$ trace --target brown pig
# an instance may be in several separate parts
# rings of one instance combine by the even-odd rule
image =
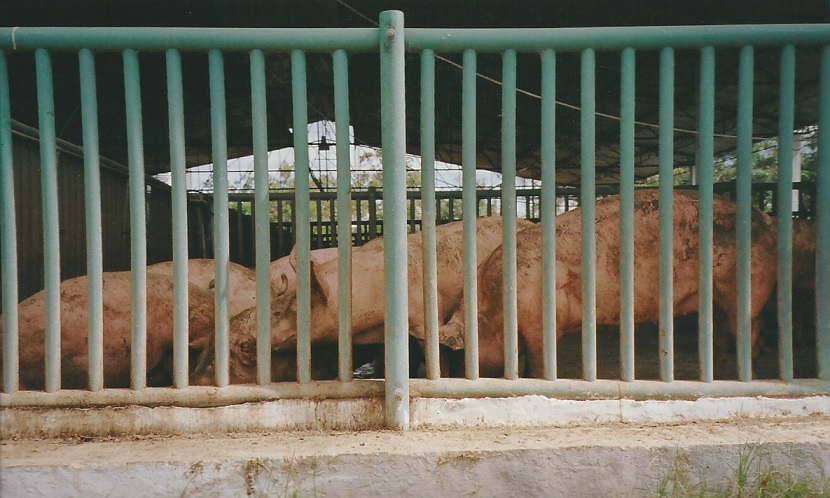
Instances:
[[[517,234],[518,328],[520,347],[526,353],[528,372],[532,377],[543,377],[542,288],[542,225],[537,225]],[[657,191],[639,191],[635,194],[634,221],[635,236],[634,283],[635,323],[657,322],[659,318],[659,195]],[[580,331],[582,320],[581,210],[575,210],[556,217],[556,288],[557,338]],[[697,311],[699,278],[698,197],[696,193],[679,191],[674,193],[673,260],[673,310],[676,317]],[[619,196],[601,199],[596,205],[596,317],[598,325],[618,326],[620,305],[620,241]],[[499,247],[479,269],[479,339],[481,376],[503,376],[502,251]],[[736,204],[716,197],[714,203],[713,305],[728,316],[728,328],[733,336],[737,325],[736,266]],[[759,316],[776,283],[776,240],[770,216],[754,209],[752,213],[751,278],[751,300],[752,340],[755,345],[759,332]]]
[[[352,331],[354,345],[383,343],[383,328],[385,309],[384,270],[384,248],[382,239],[377,239],[353,250]],[[463,292],[463,226],[460,221],[436,227],[439,322],[443,323],[459,305]],[[311,266],[311,344],[336,343],[338,335],[338,299],[337,290],[338,264],[337,259],[322,264],[312,257]],[[239,316],[232,321],[230,343],[231,383],[255,382],[256,321]],[[424,338],[423,273],[422,233],[408,235],[408,295],[409,333],[420,341]],[[274,300],[271,326],[272,346],[274,350],[293,350],[296,346],[296,330],[297,308],[296,292],[281,288]],[[502,243],[502,218],[490,217],[477,220],[477,258],[479,263],[488,257],[493,250]],[[517,220],[517,229],[523,229],[534,224],[525,220]]]
[[[793,258],[792,263],[792,272],[793,288],[801,290],[815,290],[817,230],[816,224],[810,221],[798,219],[792,219],[792,225],[793,233],[792,254]]]
[[[108,272],[103,274],[104,386],[110,388],[130,386],[132,295],[131,272]],[[88,280],[86,275],[63,281],[60,286],[61,364],[61,387],[65,389],[84,389],[88,384],[88,331],[89,309]],[[44,361],[45,355],[45,319],[46,313],[45,290],[19,303],[19,363],[21,388],[26,389],[43,389],[45,381]],[[173,340],[173,280],[170,276],[147,272],[147,371],[151,371],[172,348]],[[190,284],[189,289],[189,339],[197,341],[206,340],[214,331],[214,313],[213,296],[208,292]]]
[[[792,321],[793,340],[796,345],[806,345],[814,341],[815,323],[816,249],[817,239],[817,227],[814,222],[800,219],[792,219],[792,226]],[[778,324],[777,301],[775,293],[765,307],[763,315],[763,333],[764,343],[769,346],[775,345],[778,340]],[[777,219],[773,226],[777,232]]]
[[[229,262],[228,270],[229,278],[229,297],[228,308],[229,316],[232,317],[244,310],[256,305],[256,275],[254,271],[236,263]],[[188,282],[202,289],[213,291],[215,280],[215,259],[189,259],[188,264]],[[173,276],[173,261],[169,261],[151,265],[146,268],[148,272],[158,273]]]
[[[290,260],[291,256],[286,256],[270,262],[270,277],[274,293],[296,292],[296,273]],[[327,248],[312,250],[311,254],[316,262],[321,264],[336,259],[338,255],[338,247]]]

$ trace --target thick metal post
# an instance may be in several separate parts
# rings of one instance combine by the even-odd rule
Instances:
[[[123,52],[129,168],[132,294],[132,335],[131,364],[131,387],[136,390],[146,387],[147,316],[146,299],[146,226],[144,164],[140,80],[138,53],[134,50],[128,49]]]
[[[336,151],[337,171],[337,209],[338,259],[338,293],[339,315],[338,359],[340,380],[346,382],[352,380],[353,368],[351,330],[352,305],[351,298],[352,283],[351,242],[351,184],[350,139],[349,131],[350,117],[348,75],[348,58],[345,50],[336,50],[333,57],[335,96]]]
[[[211,107],[211,130],[214,189],[213,194],[214,224],[215,300],[215,369],[217,387],[223,387],[229,384],[229,312],[228,308],[229,290],[229,277],[228,272],[230,251],[229,246],[229,229],[226,118],[224,70],[223,54],[215,49],[209,52],[209,80]]]
[[[715,50],[712,46],[701,49],[701,66],[700,81],[698,153],[697,176],[699,196],[699,303],[698,341],[700,381],[713,382],[713,201],[714,121],[715,95]]]
[[[778,349],[779,378],[788,382],[793,380],[792,304],[792,215],[793,193],[792,189],[793,179],[793,141],[795,86],[795,46],[787,45],[782,49],[780,65],[778,163],[777,203],[778,241],[777,286]]]
[[[620,356],[621,380],[629,382],[635,379],[634,315],[634,228],[633,224],[634,202],[634,150],[635,132],[634,124],[635,118],[635,52],[633,48],[625,48],[621,55],[621,97],[620,150],[620,223],[621,237],[620,260]]]
[[[469,176],[470,169],[474,172],[477,160],[476,147],[476,106],[477,58],[475,50],[465,50],[463,55],[462,94],[462,163],[463,175]],[[465,360],[466,378],[471,379],[479,379],[479,361],[476,270],[468,268],[471,264],[475,266],[476,255],[474,246],[466,243],[467,238],[465,221],[465,237],[464,252],[465,256],[464,269],[465,282],[464,297]],[[454,203],[454,199],[449,199],[450,207],[450,219],[452,219],[452,207]],[[472,257],[472,264],[468,256],[468,250]],[[469,181],[462,181],[465,186]]]
[[[816,283],[816,337],[818,372],[819,379],[830,382],[830,45],[823,49],[821,61],[819,123],[818,149],[819,153],[817,169],[817,200],[816,204],[817,220]]]
[[[100,171],[95,64],[92,52],[83,48],[79,53],[84,159],[86,241],[89,308],[88,340],[89,350],[89,391],[98,391],[104,387],[103,358],[103,270]]]
[[[422,52],[421,65],[421,201],[422,243],[424,254],[423,270],[425,317],[425,340],[426,374],[428,379],[440,379],[439,343],[438,332],[439,323],[438,312],[437,281],[436,222],[435,173],[435,56],[432,50],[427,49]]]
[[[659,213],[660,229],[659,244],[660,248],[659,291],[659,350],[661,379],[666,382],[672,382],[674,377],[673,366],[673,208],[674,129],[674,49],[666,47],[660,52],[659,119]]]
[[[555,380],[557,376],[556,351],[557,342],[556,321],[556,175],[555,153],[556,53],[549,49],[542,52],[541,157],[542,176],[541,195],[541,222],[543,226],[543,331],[545,379]]]
[[[295,235],[297,255],[297,363],[299,382],[304,384],[311,382],[310,367],[311,356],[310,337],[310,290],[310,249],[311,237],[310,224],[308,130],[306,70],[306,62],[305,53],[295,49],[291,54],[293,116],[295,160]]]
[[[265,59],[262,50],[252,50],[250,54],[253,150],[254,156],[254,210],[255,256],[257,295],[257,380],[260,385],[271,384],[271,342],[270,331],[271,301],[270,260],[271,250],[268,157],[266,80],[265,75]]]
[[[406,224],[406,164],[404,40],[404,22],[403,13],[399,11],[385,11],[380,14],[379,33],[381,75],[382,131],[384,189],[383,193],[384,223],[384,261],[386,304],[385,327],[386,409],[386,423],[390,428],[405,429],[409,427],[409,393],[407,253]]]
[[[174,386],[180,389],[188,386],[189,360],[188,334],[189,329],[188,252],[187,195],[184,126],[183,89],[181,59],[179,52],[170,48],[166,53],[167,80],[171,178],[173,252],[174,276],[174,342],[173,346],[174,362],[173,368]]]
[[[505,363],[504,372],[505,378],[512,380],[518,378],[518,341],[516,241],[516,75],[516,51],[507,49],[503,56],[502,94],[502,169],[503,267],[504,333],[504,355]],[[467,209],[465,208],[465,221],[467,218]]]
[[[17,243],[13,167],[9,87],[8,82],[8,66],[4,51],[0,51],[0,252],[2,256],[0,271],[2,291],[3,361],[3,392],[10,394],[17,391],[19,386],[18,296]]]
[[[596,199],[595,184],[596,132],[595,128],[596,96],[595,53],[593,49],[584,49],[581,55],[581,182],[581,192],[582,266],[582,360],[583,378],[588,381],[597,380],[596,353],[596,253],[595,208]]]
[[[751,357],[751,337],[750,310],[751,288],[751,263],[750,259],[751,239],[751,183],[752,149],[753,91],[754,50],[751,46],[741,48],[739,64],[737,155],[738,160],[736,181],[737,219],[737,328],[737,352],[738,378],[742,381],[750,381],[752,376]]]

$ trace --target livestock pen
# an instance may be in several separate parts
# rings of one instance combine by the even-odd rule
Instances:
[[[579,414],[582,400],[651,400],[765,396],[794,397],[830,394],[830,153],[830,28],[826,25],[692,26],[619,28],[505,29],[496,30],[407,28],[400,12],[383,12],[377,28],[320,29],[248,28],[0,28],[0,228],[2,271],[4,431],[38,434],[93,431],[89,411],[71,413],[73,408],[129,407],[103,429],[105,433],[176,431],[214,427],[409,427],[414,416],[418,424],[441,423],[432,400],[496,399],[506,412],[522,412],[535,397],[566,401]],[[349,148],[351,57],[376,56],[383,158],[382,221],[382,231],[383,265],[376,261],[385,294],[383,380],[353,379],[352,291],[367,274],[353,274],[353,237],[337,237],[337,380],[313,380],[312,307],[313,225],[309,181],[307,63],[312,56],[330,58],[337,138],[337,190],[330,200],[339,214],[352,212]],[[109,389],[103,382],[105,336],[102,281],[106,264],[103,258],[99,130],[111,125],[98,107],[96,64],[122,66],[128,168],[131,339],[129,388]],[[188,243],[193,223],[185,184],[186,152],[183,75],[191,57],[206,58],[209,93],[210,144],[214,175],[211,224],[212,256],[215,262],[214,386],[190,386],[187,259],[197,253]],[[53,57],[63,65],[76,54],[83,136],[85,229],[88,285],[88,389],[62,390],[62,334],[61,279],[71,276],[61,265],[65,257],[58,199],[80,195],[81,186],[58,181],[58,151],[53,94]],[[458,157],[463,170],[463,378],[442,377],[438,284],[435,97],[436,62],[459,56],[461,108]],[[231,202],[244,201],[229,194],[225,62],[248,59],[251,143],[255,165],[252,231],[256,277],[256,384],[231,385],[232,321],[230,314]],[[290,239],[296,240],[296,382],[272,382],[272,282],[268,269],[273,255],[268,176],[269,99],[265,65],[274,57],[290,72],[295,178]],[[32,65],[36,79],[43,229],[44,384],[41,390],[20,390],[21,352],[31,351],[18,314],[19,284],[30,268],[19,264],[31,248],[19,245],[13,144],[11,75]],[[778,100],[759,103],[766,117],[761,138],[777,137],[779,154],[776,190],[775,253],[777,367],[774,380],[753,378],[753,331],[752,272],[752,144],[756,140],[753,99],[756,56],[779,60],[779,80],[762,84],[777,86]],[[477,144],[480,113],[500,127],[500,201],[503,298],[503,376],[489,379],[479,373],[479,291],[475,213],[482,214],[474,176],[480,156]],[[815,356],[815,370],[803,378],[794,374],[792,301],[793,275],[792,157],[796,94],[801,98],[798,127],[817,125],[819,153],[811,209],[815,233],[815,335],[805,349]],[[695,378],[675,378],[675,343],[689,339],[674,334],[673,279],[675,134],[680,148],[691,151],[697,174],[699,254]],[[542,339],[543,378],[527,379],[519,357],[530,356],[519,329],[517,263],[517,157],[527,160],[538,151],[540,191]],[[640,379],[635,370],[635,164],[657,174],[659,198],[659,251],[646,255],[659,263],[659,321],[655,343],[659,359],[654,378]],[[713,303],[714,197],[713,164],[715,152],[736,151],[735,216],[736,285],[734,379],[715,378],[715,336],[729,327],[717,321]],[[580,265],[581,340],[568,356],[582,358],[576,378],[564,378],[557,350],[558,277],[556,246],[558,163],[576,163],[579,189]],[[149,231],[159,216],[171,218],[169,253],[174,264],[172,352],[172,387],[148,388],[148,318],[147,299],[149,251],[164,242]],[[170,181],[170,215],[148,215],[141,75],[149,63],[165,65]],[[602,334],[597,323],[597,274],[596,199],[617,164],[620,233],[618,333]],[[424,379],[410,378],[410,295],[407,232],[415,230],[406,184],[407,127],[420,127],[421,186],[419,227],[422,259]],[[696,65],[695,117],[675,118],[676,62]],[[517,96],[539,98],[537,151],[517,143]],[[499,60],[501,106],[483,107],[477,98],[478,60]],[[618,75],[618,118],[609,125],[597,108],[597,60],[602,70]],[[648,109],[653,122],[634,119],[640,78],[659,89],[659,101]],[[603,378],[598,350],[606,340],[616,340],[618,374]],[[578,155],[560,155],[563,113],[578,130]],[[564,107],[557,98],[558,83],[578,86],[579,106]],[[517,79],[523,65],[537,76],[538,95],[520,88]],[[337,216],[328,233],[355,234],[351,216]],[[735,108],[729,124],[715,123],[715,100]],[[734,77],[737,102],[716,81],[716,69]],[[597,143],[597,129],[618,127],[618,141]],[[656,61],[657,74],[644,75],[636,69],[638,60]],[[406,106],[407,87],[420,89],[418,110]],[[555,418],[556,407],[532,415],[534,424]],[[656,154],[637,157],[640,142],[655,146]],[[808,71],[807,77],[796,79],[796,60]],[[32,409],[57,415],[31,417]],[[578,67],[577,77],[560,69]],[[770,125],[769,107],[778,109]]]

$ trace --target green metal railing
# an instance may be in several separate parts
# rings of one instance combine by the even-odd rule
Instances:
[[[198,403],[188,387],[187,196],[184,188],[185,152],[181,51],[208,53],[214,176],[214,254],[216,264],[216,386],[229,385],[229,217],[224,58],[227,52],[248,52],[250,57],[255,189],[254,193],[257,305],[257,380],[261,386],[271,384],[269,196],[268,192],[265,52],[290,53],[296,179],[292,225],[297,242],[297,389],[278,391],[281,397],[366,395],[351,379],[351,237],[339,238],[338,384],[311,383],[311,236],[307,111],[306,53],[331,53],[334,73],[338,185],[337,212],[350,213],[348,53],[374,52],[380,57],[384,189],[383,190],[385,309],[386,420],[390,427],[405,428],[409,423],[410,385],[418,396],[510,396],[524,394],[580,396],[588,394],[650,396],[830,393],[830,133],[819,133],[819,165],[814,202],[817,229],[816,318],[817,379],[794,379],[792,337],[792,183],[788,152],[791,149],[794,121],[795,65],[800,46],[821,46],[819,130],[830,130],[830,27],[824,25],[605,28],[477,30],[477,29],[405,29],[402,12],[383,12],[377,29],[0,28],[0,238],[2,238],[4,406],[57,403],[54,399],[19,392],[15,211],[7,53],[35,52],[43,193],[45,288],[46,292],[45,392],[61,391],[60,246],[59,246],[57,167],[51,53],[78,51],[86,164],[86,203],[90,320],[89,391],[102,391],[103,386],[101,211],[98,179],[98,125],[95,92],[95,53],[122,52],[126,93],[131,235],[132,309],[131,388],[136,392],[122,398],[150,402]],[[476,187],[476,86],[478,53],[501,53],[504,380],[479,379],[476,218],[463,217],[465,382],[439,378],[435,163],[435,66],[438,53],[462,54],[462,213],[479,212]],[[145,391],[147,369],[145,186],[138,51],[166,52],[170,136],[175,272],[174,391]],[[755,47],[781,47],[778,190],[778,332],[780,381],[752,381],[750,224]],[[700,206],[699,322],[698,339],[700,381],[675,381],[672,260],[674,135],[675,134],[675,49],[700,50],[699,129],[697,130]],[[660,383],[635,378],[634,228],[635,70],[638,51],[659,51],[660,309]],[[581,113],[581,187],[579,192],[582,236],[582,381],[557,378],[556,302],[556,111],[557,56],[570,52],[580,55]],[[519,54],[539,54],[541,64],[541,222],[543,223],[544,380],[521,380],[517,288],[516,180],[516,95]],[[739,49],[737,177],[736,187],[738,264],[738,382],[713,380],[713,153],[714,153],[715,59],[719,49]],[[600,190],[596,185],[597,52],[620,52],[620,381],[597,380],[597,270],[595,204]],[[406,113],[419,112],[421,116],[426,381],[409,381],[408,328]],[[421,109],[405,109],[404,55],[406,51],[421,53]],[[274,391],[252,390],[246,400],[273,399]],[[337,218],[337,232],[352,233],[351,218]],[[119,396],[104,388],[99,399],[111,402]]]

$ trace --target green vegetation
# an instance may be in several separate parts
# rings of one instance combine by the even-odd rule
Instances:
[[[761,140],[753,144],[751,182],[776,182],[778,177],[778,139]],[[812,126],[796,131],[801,141],[802,169],[801,175],[802,181],[815,181],[816,177],[818,160],[818,126]],[[723,155],[715,160],[713,167],[713,174],[714,182],[718,183],[734,181],[737,175],[737,156],[733,153]],[[691,185],[691,169],[687,167],[679,167],[674,169],[674,186]],[[658,179],[656,175],[645,180],[643,184],[653,186],[658,184]]]
[[[764,464],[759,457],[760,446],[748,445],[740,454],[733,476],[729,482],[717,483],[707,481],[705,475],[693,477],[688,463],[681,454],[676,457],[669,472],[661,478],[656,491],[652,496],[678,498],[748,498],[752,497],[777,498],[797,498],[830,497],[830,477],[813,480],[806,479],[795,476],[789,470],[777,468],[770,463]]]

